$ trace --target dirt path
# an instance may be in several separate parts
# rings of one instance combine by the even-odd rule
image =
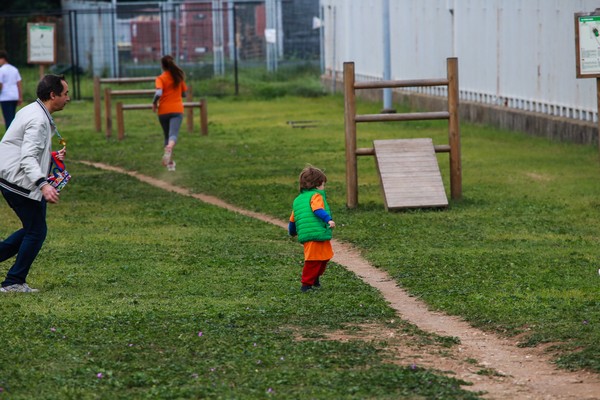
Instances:
[[[474,328],[458,318],[430,311],[425,304],[401,289],[387,273],[372,266],[362,258],[357,250],[346,244],[333,240],[335,254],[333,261],[353,272],[365,282],[379,290],[401,318],[415,325],[423,331],[459,338],[461,343],[458,348],[442,354],[407,353],[406,348],[402,349],[402,359],[443,371],[451,371],[454,377],[473,383],[467,390],[488,392],[484,398],[495,399],[600,399],[600,376],[584,372],[569,372],[557,369],[551,364],[549,355],[544,353],[543,349],[517,348],[515,339],[504,339]],[[192,197],[207,203],[287,229],[287,222],[259,213],[246,210],[227,203],[210,195],[192,193],[187,189],[135,172],[99,163],[80,161],[81,163],[101,169],[129,175],[141,181],[165,190]],[[392,336],[394,332],[379,333]],[[492,372],[482,375],[481,370]]]

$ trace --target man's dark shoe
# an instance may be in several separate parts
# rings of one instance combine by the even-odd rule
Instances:
[[[312,290],[313,287],[310,285],[302,285],[301,290],[303,292],[308,292],[306,291]]]

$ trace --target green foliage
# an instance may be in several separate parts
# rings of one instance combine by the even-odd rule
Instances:
[[[324,95],[325,93],[319,81],[319,72],[317,67],[307,63],[300,64],[284,65],[279,67],[277,71],[269,72],[261,68],[249,69],[245,69],[241,71],[240,83],[246,96],[264,100],[271,100],[289,95],[301,97],[319,97]]]
[[[55,11],[61,9],[61,0],[10,0],[8,1],[4,0],[2,12],[18,12],[41,11],[46,11],[50,10]]]

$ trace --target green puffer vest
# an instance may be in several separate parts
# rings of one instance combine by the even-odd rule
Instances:
[[[310,241],[326,241],[332,239],[332,231],[329,225],[315,215],[312,210],[310,204],[310,200],[315,193],[321,194],[323,198],[325,210],[330,214],[330,209],[327,202],[325,191],[314,189],[309,190],[303,190],[296,198],[293,203],[293,208],[296,227],[299,242],[304,243]]]

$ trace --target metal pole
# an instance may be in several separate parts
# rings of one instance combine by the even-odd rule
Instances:
[[[390,31],[389,8],[389,0],[382,0],[382,18],[383,48],[383,62],[384,66],[383,77],[384,81],[391,81],[391,58]],[[394,113],[397,111],[392,108],[392,88],[383,88],[383,108],[382,113]]]
[[[336,93],[336,40],[337,42],[336,33],[336,8],[337,7],[333,6],[332,13],[332,57],[332,84],[331,82],[332,87],[331,89],[332,93]],[[352,67],[354,70],[354,65]]]
[[[212,0],[212,16],[213,38],[213,52],[214,56],[213,65],[214,75],[219,76],[224,75],[224,56],[223,13],[223,5],[221,0]]]
[[[281,0],[276,0],[274,5],[275,7],[275,20],[276,38],[277,44],[276,42],[277,53],[275,68],[276,70],[278,67],[278,61],[283,58],[283,28],[282,23],[283,25],[282,19],[283,21],[282,12],[282,5]]]
[[[238,68],[238,40],[237,36],[236,7],[235,2],[232,9],[233,15],[233,37],[234,69],[235,91],[236,97],[239,93]]]
[[[71,81],[74,88],[73,98],[77,99],[77,88],[75,82],[75,55],[74,40],[73,36],[75,35],[74,20],[73,16],[75,12],[74,10],[69,10],[68,17],[69,15],[69,36],[70,42],[71,64]]]
[[[173,9],[174,19],[176,23],[175,26],[175,41],[174,58],[179,62],[181,54],[180,48],[181,40],[181,34],[180,30],[181,22],[181,4],[176,4]]]
[[[277,68],[277,12],[275,0],[265,0],[266,16],[266,29],[269,33],[265,35],[267,55],[267,68],[269,72],[274,72]]]
[[[78,34],[79,30],[78,29],[78,25],[77,21],[78,19],[78,15],[75,11],[74,17],[75,39],[74,37],[75,53],[75,58],[76,80],[76,92],[77,94],[76,99],[81,101],[81,93],[80,86],[81,76],[80,69],[79,54],[79,50],[78,41],[79,43]]]
[[[323,24],[324,16],[324,10],[322,5],[320,8],[319,6],[319,17],[320,21],[319,32],[320,41],[319,39],[320,49],[320,72],[322,75],[325,71],[324,49],[324,28]]]
[[[228,45],[229,53],[229,60],[234,60],[235,42],[235,29],[234,25],[235,21],[234,14],[234,2],[230,1],[227,3],[227,7],[228,13],[227,11],[228,25],[228,35],[229,41]]]
[[[112,16],[111,20],[112,26],[112,32],[113,58],[113,71],[112,76],[115,77],[121,76],[119,75],[118,54],[118,48],[116,40],[116,31],[117,9],[117,0],[112,0]]]

